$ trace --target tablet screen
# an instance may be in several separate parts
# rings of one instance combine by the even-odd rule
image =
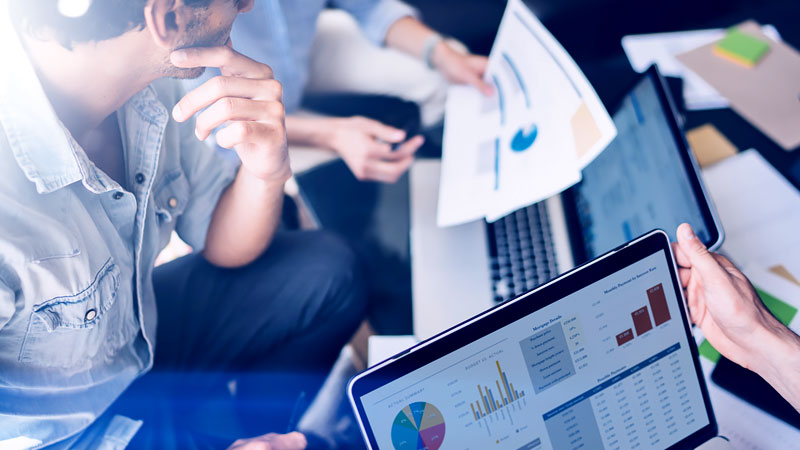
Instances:
[[[623,448],[666,449],[711,423],[679,299],[676,295],[666,251],[657,251],[530,314],[524,316],[359,397],[378,449],[577,449]],[[468,326],[479,329],[480,321]]]
[[[667,115],[670,107],[659,87],[660,79],[652,70],[628,94],[613,117],[618,133],[617,137],[583,172],[583,180],[572,190],[587,258],[593,258],[655,228],[665,229],[674,242],[675,231],[680,224],[686,222],[691,224],[702,241],[708,245],[715,244],[718,237],[707,206],[697,201],[705,196],[700,188],[693,168],[689,169],[688,152],[678,131]]]

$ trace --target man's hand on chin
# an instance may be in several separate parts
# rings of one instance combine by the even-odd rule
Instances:
[[[198,113],[195,133],[200,140],[206,140],[217,127],[224,126],[216,135],[217,144],[224,148],[235,149],[242,162],[242,169],[255,178],[268,182],[285,182],[291,175],[286,140],[285,109],[282,103],[282,85],[273,78],[273,73],[269,66],[255,61],[240,54],[228,46],[202,48],[190,48],[174,51],[171,56],[172,63],[180,68],[217,67],[221,69],[222,75],[211,79],[186,95],[173,109],[173,118],[182,123]]]
[[[307,447],[307,442],[304,435],[297,432],[282,435],[273,433],[262,436],[249,439],[242,439],[238,440],[231,445],[228,450],[303,450]]]

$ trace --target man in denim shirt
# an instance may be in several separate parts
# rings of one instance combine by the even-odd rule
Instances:
[[[198,426],[192,415],[202,402],[190,402],[176,415],[161,401],[173,395],[204,396],[227,378],[214,373],[275,373],[264,393],[296,398],[295,385],[281,378],[317,377],[328,368],[361,319],[364,299],[352,254],[336,240],[323,234],[278,232],[285,181],[289,178],[281,87],[268,67],[240,55],[227,46],[233,19],[251,8],[254,0],[0,0],[0,56],[4,63],[0,80],[0,444],[65,448],[125,448],[141,426],[155,448],[202,446],[202,434],[221,439],[231,438],[213,427],[228,418],[215,408],[201,411],[208,421]],[[128,419],[124,402],[115,402],[137,378],[155,366],[176,375],[157,379],[158,394],[139,388]],[[197,253],[154,271],[154,260],[175,229]],[[246,443],[266,448],[304,448],[305,437],[295,434],[266,436]],[[223,74],[186,95],[172,78],[196,78],[206,67],[219,67]],[[222,124],[216,143],[237,152],[242,167],[227,162],[201,141]],[[284,431],[272,416],[290,415],[281,402],[264,405],[263,431]],[[142,424],[141,417],[163,417]]]

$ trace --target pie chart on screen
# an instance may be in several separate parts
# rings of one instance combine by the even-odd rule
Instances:
[[[442,444],[445,434],[445,423],[440,411],[434,405],[424,402],[416,402],[405,407],[398,413],[392,426],[391,436],[395,450],[438,450]]]

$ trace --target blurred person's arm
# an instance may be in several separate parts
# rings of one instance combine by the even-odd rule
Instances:
[[[463,52],[455,49],[444,39],[438,38],[438,34],[414,17],[405,17],[398,20],[389,28],[386,38],[386,45],[425,60],[430,51],[430,62],[445,78],[454,83],[471,85],[477,88],[486,95],[492,95],[494,89],[483,79],[488,65],[488,58]],[[435,42],[435,46],[430,49],[426,48],[431,42]]]
[[[406,141],[406,132],[364,117],[332,118],[302,117],[289,115],[287,119],[287,131],[289,142],[294,145],[307,145],[330,150],[338,153],[358,179],[388,183],[394,183],[406,172],[414,160],[414,154],[424,142],[423,136],[416,136]],[[397,149],[393,150],[391,145],[402,143]]]
[[[746,277],[724,256],[710,253],[688,225],[684,223],[678,230],[678,242],[674,247],[682,284],[686,293],[692,321],[701,328],[706,339],[726,358],[758,374],[768,382],[791,404],[800,412],[800,337],[779,322],[767,309]]]
[[[418,18],[418,13],[414,8],[399,0],[332,0],[332,6],[346,11],[353,15],[360,25],[366,37],[376,44],[389,46],[430,63],[452,83],[473,85],[486,95],[491,95],[494,89],[482,80],[489,62],[485,56],[474,55],[456,50],[436,32],[425,25]]]

